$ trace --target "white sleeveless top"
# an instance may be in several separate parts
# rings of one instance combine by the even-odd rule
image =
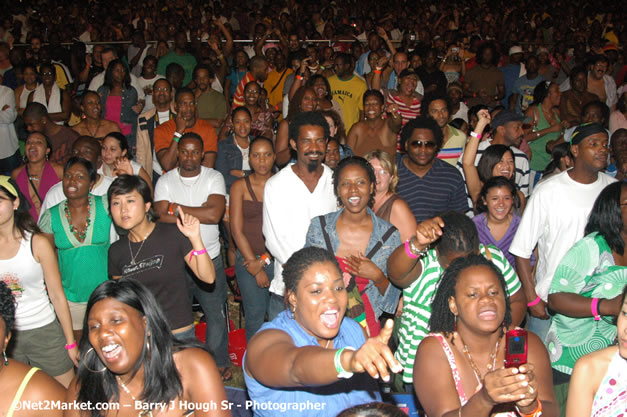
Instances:
[[[17,303],[15,328],[19,331],[41,328],[55,320],[56,316],[45,286],[43,268],[33,257],[31,246],[31,233],[25,233],[25,237],[21,240],[18,252],[12,259],[0,260],[0,280],[4,281],[11,290]]]

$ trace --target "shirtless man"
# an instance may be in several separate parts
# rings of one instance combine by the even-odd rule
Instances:
[[[608,58],[602,55],[597,55],[591,68],[588,74],[587,91],[597,95],[601,101],[606,103],[612,111],[616,105],[617,99],[616,84],[610,75],[606,75],[609,65]]]
[[[360,121],[352,127],[348,135],[346,144],[351,148],[356,155],[363,156],[367,153],[373,150],[382,150],[394,156],[396,152],[397,136],[402,126],[402,119],[396,105],[391,103],[384,107],[384,99],[382,94],[376,90],[367,90],[363,97],[363,103],[365,116],[365,120]],[[388,114],[388,118],[383,117],[383,110]]]

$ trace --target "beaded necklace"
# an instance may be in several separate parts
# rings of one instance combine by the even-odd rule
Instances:
[[[81,232],[72,224],[72,220],[67,201],[65,202],[64,209],[65,216],[70,227],[71,232],[80,242],[84,242],[87,235],[87,232],[91,223],[91,215],[90,217],[92,202],[88,197],[88,203],[86,219],[86,223],[84,228]]]

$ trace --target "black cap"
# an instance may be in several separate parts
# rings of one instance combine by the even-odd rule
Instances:
[[[411,68],[407,68],[401,72],[398,78],[400,79],[405,77],[408,76],[413,75],[417,77],[419,80],[419,77],[415,70]]]
[[[510,110],[501,110],[492,120],[490,124],[495,129],[500,126],[502,126],[509,122],[518,121],[523,121],[526,117],[522,116],[515,112]]]

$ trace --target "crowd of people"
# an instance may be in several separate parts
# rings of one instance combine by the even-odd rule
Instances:
[[[64,2],[27,0],[8,4],[0,28],[0,332],[0,386],[8,395],[0,401],[0,414],[27,416],[19,401],[42,400],[108,405],[104,408],[49,410],[46,415],[85,416],[231,416],[224,384],[233,377],[228,348],[227,283],[233,277],[245,317],[246,351],[241,369],[254,416],[399,416],[404,412],[384,402],[388,391],[413,394],[422,416],[617,416],[627,412],[627,153],[627,18],[619,3],[463,1],[453,3],[349,1],[212,2],[168,0]],[[509,330],[528,330],[525,364],[505,367]],[[205,317],[203,343],[196,339],[194,302]]]

